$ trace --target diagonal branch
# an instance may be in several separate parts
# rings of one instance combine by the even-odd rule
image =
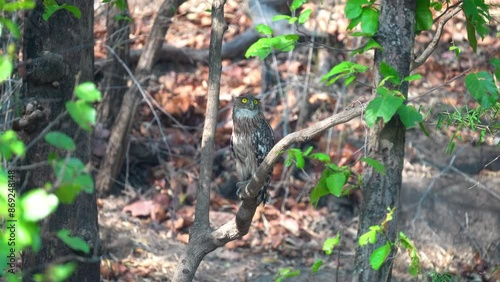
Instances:
[[[282,153],[293,144],[308,141],[336,125],[347,122],[361,115],[368,103],[363,103],[358,106],[343,111],[317,123],[313,126],[290,134],[285,137],[274,146],[257,170],[243,192],[247,195],[242,202],[235,217],[225,224],[214,230],[204,224],[208,221],[202,211],[208,215],[208,207],[198,208],[199,202],[197,202],[197,215],[201,215],[205,228],[195,227],[191,228],[189,243],[186,247],[184,253],[180,256],[178,265],[172,281],[192,281],[197,268],[205,255],[224,245],[228,242],[238,239],[248,233],[257,205],[255,199],[260,189],[264,184],[269,173]],[[206,191],[198,194],[197,201],[208,201],[209,194]],[[208,198],[200,198],[201,195]]]
[[[412,63],[410,70],[411,71],[417,68],[423,64],[434,51],[437,47],[437,45],[442,35],[443,30],[446,23],[455,15],[462,10],[462,3],[460,2],[457,6],[445,15],[442,18],[438,25],[435,35],[432,40],[426,48]]]

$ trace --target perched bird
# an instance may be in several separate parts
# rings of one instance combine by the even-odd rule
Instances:
[[[238,189],[237,193],[239,197],[241,191],[249,182],[252,176],[274,145],[274,135],[271,127],[266,120],[259,103],[258,99],[251,95],[238,96],[240,97],[233,96],[233,111],[232,115],[233,121],[233,130],[231,138],[230,146],[232,154],[236,161],[236,167],[240,180],[237,184]],[[261,189],[257,198],[257,204],[264,203],[268,200],[267,184],[270,179],[270,174],[265,184]]]

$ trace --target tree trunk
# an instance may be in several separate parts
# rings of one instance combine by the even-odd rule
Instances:
[[[127,89],[127,85],[128,75],[122,63],[129,67],[129,61],[130,45],[129,41],[130,27],[128,21],[122,20],[115,20],[115,17],[124,13],[116,6],[108,4],[106,10],[106,16],[107,34],[108,38],[106,44],[113,50],[115,54],[108,50],[107,60],[112,62],[106,65],[104,71],[104,79],[100,88],[103,94],[103,99],[98,108],[98,121],[105,129],[110,129],[115,120],[123,100],[123,96]]]
[[[77,19],[73,14],[65,10],[56,11],[47,22],[41,18],[44,11],[42,0],[36,0],[37,7],[28,13],[25,24],[23,43],[23,56],[27,69],[23,82],[22,97],[23,105],[36,104],[43,114],[40,118],[33,120],[26,126],[21,129],[20,135],[25,143],[29,143],[37,137],[46,126],[51,125],[51,130],[62,131],[74,139],[78,149],[74,153],[84,164],[90,160],[90,136],[76,125],[67,115],[57,122],[52,121],[65,111],[65,102],[72,98],[75,84],[87,81],[93,81],[93,65],[94,61],[93,50],[93,2],[85,0],[68,0],[64,3],[78,7],[81,12],[81,18]],[[42,271],[57,259],[75,257],[76,253],[55,236],[56,232],[63,228],[69,229],[72,235],[83,239],[92,247],[89,255],[77,254],[80,258],[74,273],[68,281],[99,281],[100,277],[99,241],[96,200],[95,195],[82,192],[71,205],[61,204],[55,212],[43,222],[41,230],[42,248],[38,253],[26,252],[23,258],[23,272],[31,274]],[[54,174],[50,166],[42,166],[25,175],[28,188],[44,187],[45,183],[54,181]],[[50,152],[56,151],[60,157],[65,153],[58,151],[44,142],[39,140],[27,151],[25,162],[32,163],[46,161]],[[32,281],[32,276],[26,276],[24,281]]]
[[[374,250],[390,241],[394,242],[397,237],[397,225],[399,217],[401,187],[405,139],[405,128],[398,116],[394,116],[385,126],[380,120],[371,131],[368,146],[368,156],[375,159],[384,164],[387,170],[386,175],[381,175],[370,166],[366,167],[363,177],[363,183],[362,187],[363,197],[361,208],[358,236],[368,231],[370,226],[379,224],[384,220],[388,207],[396,209],[393,219],[387,226],[386,231],[387,237],[379,235],[375,244],[369,244],[362,247],[357,247],[355,259],[355,270],[353,276],[353,281],[390,281],[393,262],[396,250],[393,249],[388,258],[378,271],[373,270],[369,261],[370,255]],[[414,39],[415,13],[415,0],[382,0],[381,11],[379,18],[379,29],[374,39],[383,47],[382,51],[376,49],[375,56],[375,77],[374,85],[378,85],[381,80],[381,76],[379,71],[380,63],[384,62],[396,69],[402,78],[409,75]],[[408,84],[404,82],[399,89],[407,97]]]
[[[136,109],[142,98],[138,88],[143,86],[137,84],[145,85],[158,58],[159,53],[163,44],[165,36],[170,25],[172,17],[174,17],[178,7],[186,0],[165,0],[160,7],[144,50],[139,60],[135,73],[135,82],[133,86],[129,88],[125,95],[112,129],[105,155],[101,163],[101,168],[96,177],[96,185],[100,194],[107,194],[111,187],[112,181],[118,174],[122,165],[123,153],[129,138],[129,133],[136,113]]]

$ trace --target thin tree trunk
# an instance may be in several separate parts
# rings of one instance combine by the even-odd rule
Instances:
[[[134,84],[125,94],[120,110],[112,129],[105,155],[101,163],[101,167],[96,178],[96,183],[100,194],[105,194],[109,192],[112,184],[112,179],[116,178],[121,168],[125,149],[129,139],[129,135],[136,112],[137,107],[142,98],[137,85]],[[184,2],[183,0],[165,0],[160,7],[151,32],[143,52],[139,60],[135,73],[135,79],[144,86],[147,81],[156,62],[167,31],[171,23],[171,19],[176,13],[178,6]]]
[[[402,181],[402,175],[405,139],[405,128],[397,115],[385,125],[381,122],[377,123],[371,131],[368,146],[368,156],[375,159],[384,164],[387,170],[386,175],[381,175],[371,167],[366,167],[363,177],[363,183],[362,187],[363,197],[361,208],[358,236],[368,231],[370,226],[380,224],[385,217],[388,207],[396,209],[393,219],[386,227],[386,236],[377,236],[377,243],[357,247],[355,259],[355,269],[352,282],[364,281],[368,282],[383,281],[391,281],[392,264],[397,250],[392,250],[387,260],[378,271],[373,270],[369,261],[371,253],[377,248],[385,244],[389,240],[394,242],[397,236],[397,229],[400,210],[400,193]],[[409,75],[410,66],[414,41],[415,11],[416,0],[382,0],[381,11],[379,18],[379,29],[374,39],[383,47],[382,51],[376,49],[375,56],[375,77],[374,85],[378,85],[381,80],[379,69],[381,62],[385,62],[398,71],[401,78]],[[404,83],[399,89],[407,97],[408,84]]]
[[[123,95],[126,91],[128,76],[124,67],[118,59],[119,57],[123,63],[128,66],[129,62],[130,45],[129,41],[130,27],[128,21],[122,20],[115,20],[116,15],[121,15],[124,13],[115,5],[109,5],[108,2],[106,16],[107,34],[108,38],[106,44],[114,51],[114,55],[110,50],[107,55],[107,60],[112,62],[105,66],[104,75],[104,81],[101,87],[103,95],[103,100],[98,106],[98,122],[102,124],[105,129],[110,129],[115,120],[123,100]]]

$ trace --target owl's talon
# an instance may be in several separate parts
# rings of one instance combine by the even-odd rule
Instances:
[[[241,200],[245,200],[243,199],[248,198],[248,196],[245,192],[245,189],[249,182],[250,181],[241,181],[236,183],[237,191],[236,193],[238,197]]]

